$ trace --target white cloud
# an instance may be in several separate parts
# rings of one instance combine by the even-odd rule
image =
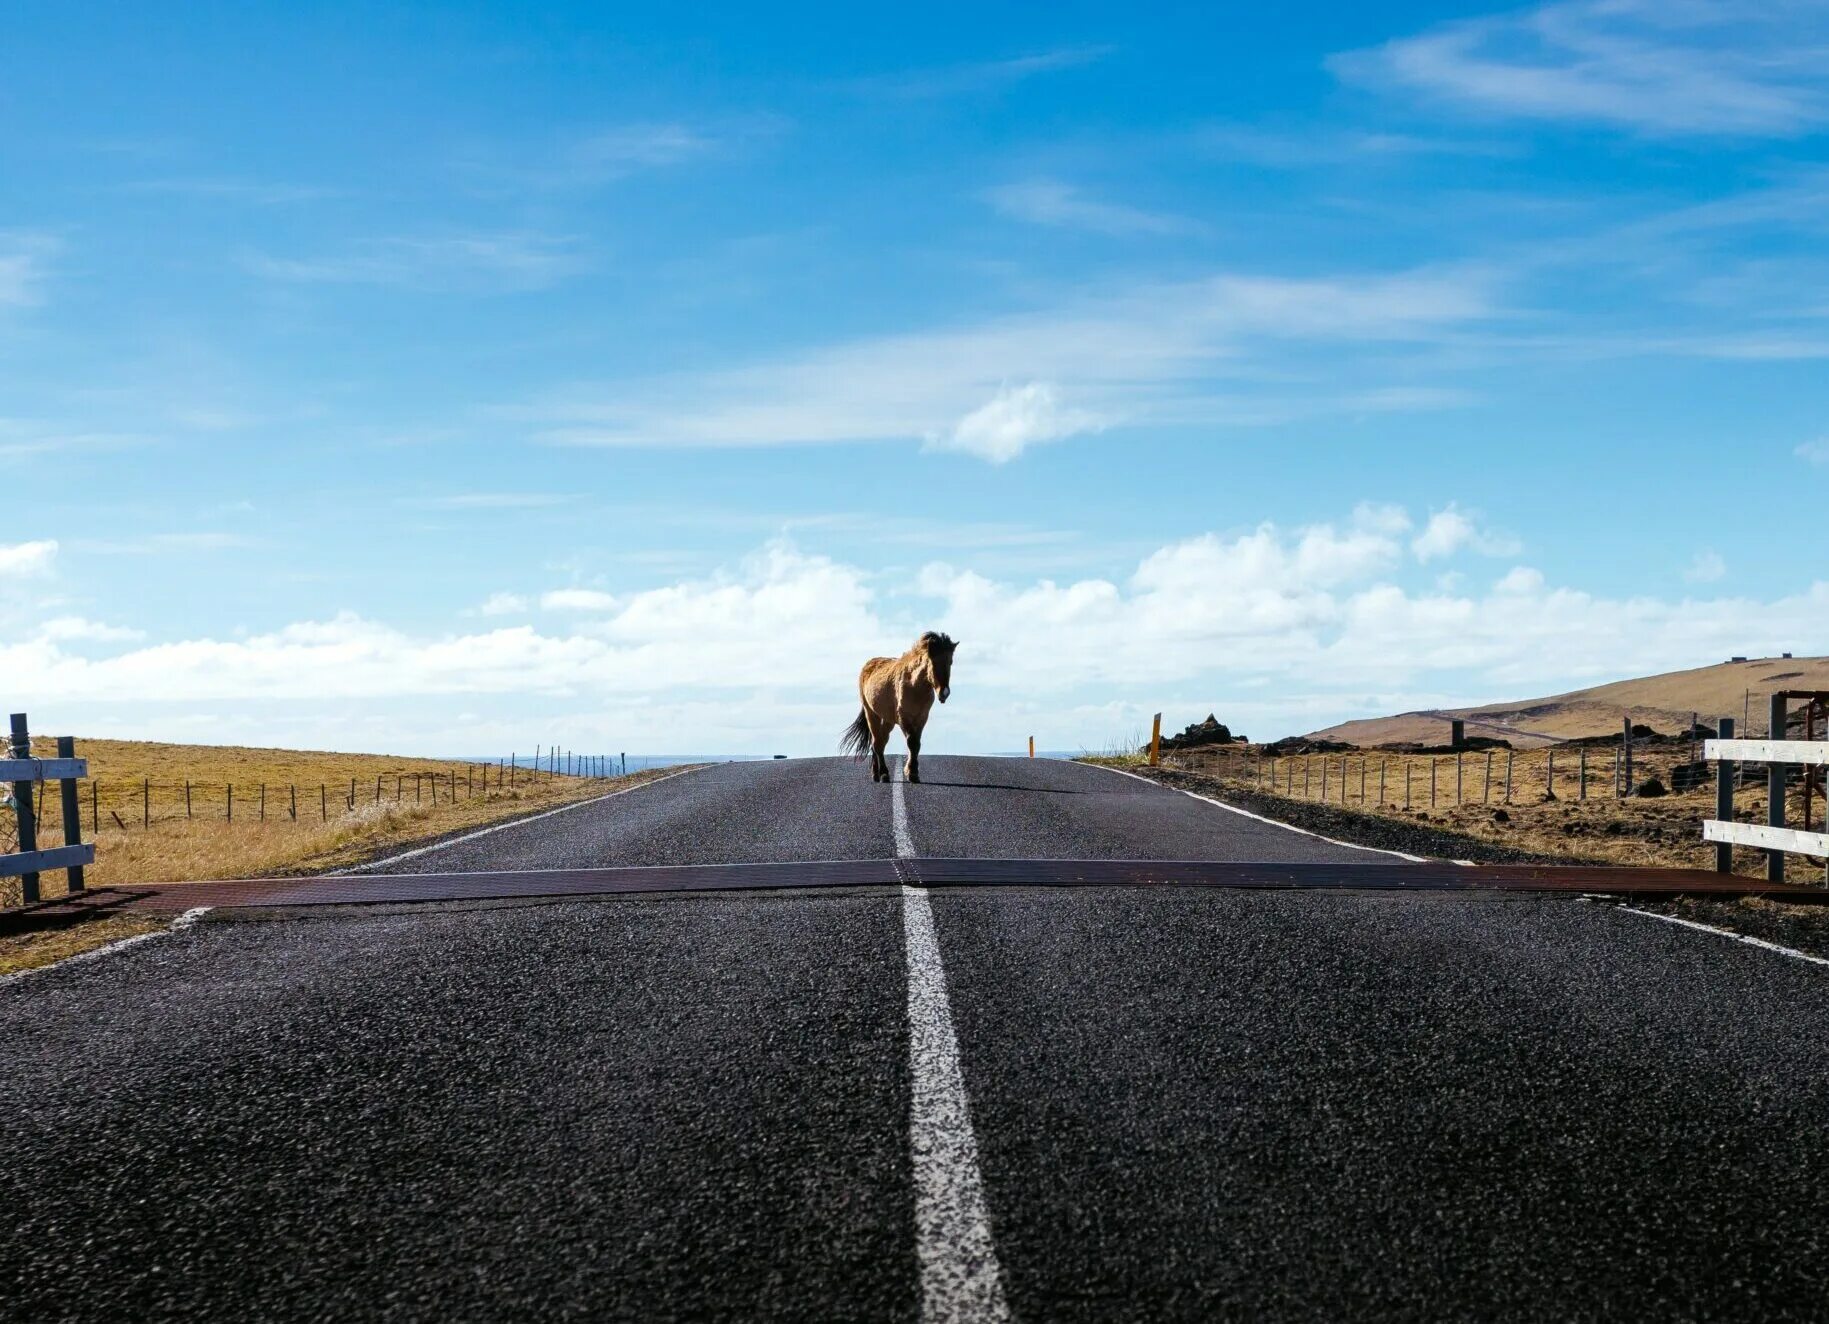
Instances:
[[[574,499],[563,494],[502,492],[477,492],[418,498],[401,498],[399,504],[424,509],[462,511],[471,510],[504,510],[545,508],[564,504]]]
[[[1016,383],[1043,383],[1104,424],[1226,422],[1361,406],[1316,390],[1267,404],[1245,390],[1241,379],[1262,373],[1280,352],[1297,354],[1318,342],[1346,349],[1432,341],[1494,313],[1488,272],[1460,268],[1419,270],[1394,275],[1305,280],[1233,275],[1135,286],[1039,312],[1010,316],[956,329],[868,338],[731,370],[635,381],[539,402],[513,415],[547,425],[536,437],[552,444],[576,446],[755,446],[951,437],[963,419]],[[1217,394],[1206,383],[1217,374],[1241,383],[1236,395]],[[997,407],[983,420],[988,427],[1007,408]]]
[[[13,577],[39,577],[50,573],[60,544],[54,540],[38,540],[14,544],[0,544],[0,576]]]
[[[1719,553],[1711,549],[1697,551],[1683,577],[1688,581],[1698,583],[1716,583],[1725,577],[1727,568],[1725,562]]]
[[[1829,436],[1799,444],[1794,454],[1809,463],[1819,465],[1829,465]]]
[[[678,122],[638,122],[609,127],[593,133],[574,145],[569,154],[571,164],[588,173],[599,175],[617,175],[637,169],[663,167],[676,164],[711,151],[719,140],[706,130]]]
[[[1090,198],[1075,186],[1058,180],[1038,179],[1005,184],[986,191],[986,199],[1001,214],[1020,221],[1047,226],[1083,229],[1112,235],[1189,233],[1200,228],[1199,224],[1186,217],[1149,211]]]
[[[1231,696],[1249,693],[1262,681],[1286,696],[1271,714],[1293,724],[1299,713],[1365,713],[1363,693],[1428,686],[1452,675],[1459,690],[1497,700],[1703,663],[1731,652],[1829,644],[1822,623],[1829,581],[1776,601],[1611,599],[1550,585],[1533,568],[1516,567],[1484,594],[1406,588],[1385,579],[1402,545],[1325,529],[1283,531],[1267,526],[1236,538],[1206,536],[1170,545],[1146,557],[1128,581],[1002,583],[944,565],[929,566],[919,579],[922,591],[943,599],[945,627],[970,643],[957,685],[969,706],[980,676],[1019,676],[1030,694],[1092,687],[1125,696],[1193,683]]]
[[[1432,513],[1423,530],[1412,540],[1411,549],[1418,560],[1424,562],[1453,556],[1463,550],[1470,550],[1485,556],[1507,556],[1516,554],[1521,547],[1514,538],[1480,528],[1473,516],[1452,505]]]
[[[597,590],[573,588],[545,592],[540,599],[542,609],[553,611],[590,612],[606,612],[615,610],[619,601],[615,595]]]
[[[1100,60],[1110,49],[1101,45],[1062,48],[1009,58],[867,76],[851,80],[842,86],[858,94],[906,99],[925,99],[994,92],[1036,75],[1084,66]]]
[[[1829,120],[1829,14],[1820,3],[1770,4],[1757,0],[1565,0],[1515,12],[1446,23],[1410,37],[1332,58],[1329,67],[1348,81],[1380,87],[1395,87],[1491,113],[1539,119],[1600,121],[1651,134],[1798,136]]]
[[[475,614],[485,616],[499,616],[525,613],[529,607],[528,600],[523,596],[506,592],[497,592],[492,594],[474,610]]]
[[[259,253],[243,255],[241,265],[253,274],[291,283],[369,284],[432,292],[484,292],[540,290],[584,269],[586,264],[573,239],[532,233],[471,233],[429,237],[391,237],[368,240],[340,254],[303,258],[277,257]]]
[[[317,702],[463,694],[510,696],[619,696],[632,701],[724,693],[778,696],[812,693],[835,712],[855,702],[855,691],[830,679],[855,674],[859,662],[883,646],[905,647],[875,619],[863,572],[777,541],[731,572],[626,595],[579,632],[548,636],[527,625],[420,638],[349,612],[242,639],[201,638],[147,646],[96,659],[67,653],[42,632],[17,643],[0,642],[0,670],[21,697],[89,702],[102,695],[149,703],[244,702],[307,698]]]
[[[38,638],[54,642],[132,642],[145,638],[144,632],[137,629],[110,625],[75,616],[61,616],[46,621],[36,629]]]
[[[59,251],[60,243],[51,236],[37,233],[0,231],[0,306],[27,306],[39,303],[41,299],[40,288],[49,271],[49,261]]]
[[[928,449],[963,452],[999,464],[1018,457],[1029,445],[1059,439],[1096,428],[1100,422],[1092,413],[1061,407],[1053,384],[1034,382],[1017,387],[1003,386],[992,399],[962,417],[949,432],[927,438]]]
[[[149,712],[210,713],[211,738],[276,738],[308,699],[316,741],[387,749],[410,737],[419,747],[453,752],[452,711],[502,714],[474,727],[475,750],[532,740],[510,720],[535,695],[547,711],[576,711],[564,729],[658,747],[822,753],[854,710],[856,668],[865,657],[898,651],[923,627],[945,628],[963,641],[953,700],[941,722],[952,749],[1014,748],[1028,729],[1164,707],[1179,696],[1228,718],[1246,713],[1254,736],[1273,736],[1386,707],[1424,707],[1418,696],[1522,697],[1749,652],[1829,648],[1829,581],[1772,600],[1607,598],[1552,584],[1530,567],[1515,567],[1485,591],[1405,586],[1398,577],[1418,574],[1398,511],[1369,505],[1347,522],[1202,535],[1155,548],[1119,578],[998,580],[968,566],[931,564],[880,589],[865,570],[776,541],[727,571],[615,596],[557,633],[528,624],[419,636],[347,613],[240,639],[201,638],[120,648],[97,657],[94,645],[122,641],[118,629],[71,619],[0,635],[0,675],[35,709],[99,712],[116,702],[140,724]],[[1056,746],[1100,741],[1108,731],[1061,729]]]

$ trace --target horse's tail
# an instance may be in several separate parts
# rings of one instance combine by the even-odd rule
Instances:
[[[842,735],[839,745],[840,753],[849,755],[854,758],[862,759],[871,753],[873,744],[866,711],[861,708],[859,714]]]

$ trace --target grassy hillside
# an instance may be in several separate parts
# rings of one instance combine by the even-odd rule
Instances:
[[[1451,718],[1464,718],[1468,735],[1506,738],[1519,749],[1619,731],[1623,716],[1665,732],[1684,730],[1693,711],[1708,725],[1723,714],[1739,718],[1749,692],[1753,731],[1763,733],[1766,695],[1778,689],[1829,689],[1829,657],[1755,659],[1620,681],[1548,697],[1349,721],[1312,733],[1314,737],[1372,747],[1403,742],[1446,743]]]

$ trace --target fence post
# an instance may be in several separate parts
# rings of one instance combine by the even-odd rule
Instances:
[[[1388,756],[1381,758],[1378,798],[1378,803],[1381,807],[1385,800],[1386,777],[1388,764]]]
[[[1437,774],[1438,760],[1431,756],[1430,761],[1430,805],[1433,809],[1437,804]]]
[[[33,793],[36,788],[31,781],[14,782],[13,787],[18,829],[18,844],[21,853],[31,853],[38,849]],[[14,758],[28,759],[32,756],[26,713],[11,714],[10,754]],[[22,900],[26,903],[34,903],[40,900],[40,874],[34,872],[21,875]]]
[[[1621,798],[1629,797],[1632,792],[1632,772],[1631,721],[1629,713],[1623,720],[1622,745],[1622,767]]]
[[[1784,828],[1786,815],[1785,792],[1787,765],[1774,762],[1768,765],[1768,825],[1777,828]],[[1769,706],[1768,740],[1783,740],[1786,732],[1786,699],[1783,691],[1770,695]],[[1778,883],[1784,880],[1784,851],[1769,847],[1766,852],[1768,881]]]
[[[1546,788],[1546,800],[1555,801],[1554,780],[1554,748],[1552,747],[1548,750],[1547,761]]]
[[[232,824],[233,818],[233,787],[231,783],[227,785],[227,804],[226,817],[228,822]]]
[[[1487,749],[1486,755],[1484,775],[1482,804],[1490,803],[1490,787],[1492,776],[1493,750]]]
[[[1153,767],[1159,766],[1160,750],[1161,713],[1157,712],[1153,717],[1149,759],[1149,765]]]
[[[91,779],[91,798],[92,836],[99,836],[99,779]]]
[[[326,784],[320,783],[320,809],[321,823],[327,823],[327,789]]]
[[[1463,786],[1464,758],[1458,751],[1455,756],[1456,760],[1456,805],[1458,806],[1464,802]]]
[[[1720,759],[1716,766],[1716,820],[1731,823],[1734,819],[1734,797],[1737,772],[1735,763],[1728,759]],[[1725,874],[1732,872],[1732,843],[1723,841],[1715,843],[1715,872]],[[1735,722],[1730,716],[1719,719],[1719,737],[1724,740],[1734,738]]]
[[[192,802],[191,785],[190,781],[186,778],[185,786],[186,816],[188,820],[192,818]]]
[[[60,780],[61,804],[65,845],[81,845],[80,806],[76,779],[67,777]],[[72,893],[84,890],[84,867],[74,864],[67,869],[67,890]],[[58,758],[75,758],[73,737],[64,736],[57,739],[56,750]]]
[[[296,822],[298,817],[296,802],[296,784],[289,784],[290,801],[289,806],[289,814],[292,821]]]
[[[258,817],[260,822],[264,823],[265,819],[265,808],[266,792],[265,783],[259,785],[259,804]]]
[[[1586,802],[1586,776],[1587,746],[1583,745],[1578,748],[1578,802]]]
[[[148,829],[150,824],[150,778],[143,778],[143,829]]]

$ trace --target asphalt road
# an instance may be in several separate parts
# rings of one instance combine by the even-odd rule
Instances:
[[[1000,887],[715,895],[210,917],[182,933],[0,987],[0,1317],[11,1319],[938,1319],[959,1304],[1020,1319],[1821,1318],[1829,1314],[1829,969],[1574,898]],[[715,767],[405,862],[426,869],[880,857],[895,853],[894,790],[835,760]],[[1105,772],[1041,762],[930,757],[927,784],[901,789],[914,848],[922,855],[1379,860]],[[968,1300],[933,1288],[976,1210],[996,1295]],[[910,918],[931,911],[931,954]],[[950,1079],[970,1108],[944,1107]]]

